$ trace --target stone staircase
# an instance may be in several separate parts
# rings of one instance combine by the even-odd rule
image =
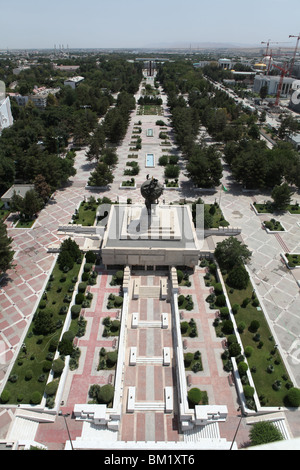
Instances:
[[[160,298],[160,294],[161,290],[160,286],[140,286],[139,289],[139,297],[142,298]]]
[[[184,442],[189,443],[198,442],[204,439],[218,439],[220,438],[219,427],[218,422],[213,422],[215,423],[211,423],[204,426],[196,426],[194,429],[190,430],[184,432]]]
[[[139,321],[138,323],[138,327],[141,328],[160,328],[160,330],[162,326],[162,322],[160,321],[156,321],[152,320],[154,321]]]
[[[158,364],[162,365],[163,363],[163,358],[161,357],[150,357],[139,356],[136,360],[136,364]]]
[[[165,410],[165,403],[163,402],[135,402],[135,406],[134,407],[135,411],[160,411],[164,412]]]

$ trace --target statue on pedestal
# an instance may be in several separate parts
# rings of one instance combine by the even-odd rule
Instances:
[[[159,198],[163,193],[163,189],[164,189],[162,184],[160,184],[158,180],[153,178],[149,179],[147,177],[147,181],[144,182],[141,187],[141,193],[144,198],[145,198],[145,202],[147,210],[149,216],[151,216],[151,206],[154,205],[158,204],[158,200]]]

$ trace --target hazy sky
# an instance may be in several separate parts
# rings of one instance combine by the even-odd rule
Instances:
[[[289,39],[289,34],[298,35],[300,31],[300,0],[290,0],[286,2],[279,0],[158,0],[30,0],[0,0],[0,16],[1,20],[0,37],[0,49],[13,48],[53,48],[54,44],[72,48],[113,48],[122,47],[135,48],[164,43],[190,43],[194,45],[205,42],[225,42],[247,44],[258,44],[269,39],[280,42],[290,42],[293,48],[296,42],[295,38]]]

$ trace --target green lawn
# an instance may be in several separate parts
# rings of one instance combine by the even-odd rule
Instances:
[[[300,264],[300,254],[288,253],[285,254],[285,255],[288,261],[289,266],[292,267],[299,266]]]
[[[240,334],[244,349],[248,346],[251,346],[253,350],[252,354],[248,359],[249,369],[256,368],[256,372],[252,372],[252,377],[259,397],[263,396],[264,400],[263,404],[266,406],[283,406],[283,400],[288,390],[285,385],[288,381],[283,379],[283,376],[289,377],[279,353],[275,346],[275,342],[273,338],[264,315],[263,311],[253,306],[251,301],[245,308],[240,307],[235,317],[237,326],[243,321],[246,325],[244,332]],[[228,287],[227,290],[231,305],[237,304],[241,305],[244,299],[252,297],[253,287],[249,281],[247,289],[241,290],[236,289],[232,292]],[[254,320],[258,320],[260,325],[258,332],[260,336],[263,346],[259,348],[259,343],[253,340],[255,333],[249,331],[250,323]],[[282,380],[282,388],[278,391],[273,390],[272,386],[276,379]],[[269,365],[274,366],[274,373],[268,373],[267,369]],[[223,280],[226,281],[226,275]],[[275,363],[279,360],[279,364]]]
[[[93,226],[95,221],[96,216],[97,208],[100,205],[96,202],[92,204],[91,204],[87,202],[82,202],[78,210],[78,212],[75,219],[73,219],[74,223],[85,226]]]
[[[35,222],[36,220],[37,219],[31,220],[21,220],[21,219],[17,222],[16,227],[17,228],[31,228]]]
[[[73,268],[65,275],[61,272],[56,264],[52,273],[53,277],[53,281],[47,287],[46,291],[47,299],[43,299],[46,304],[45,308],[51,309],[54,319],[57,324],[57,328],[55,332],[46,336],[35,335],[33,331],[34,326],[33,321],[29,329],[24,342],[25,347],[21,350],[11,372],[10,376],[17,376],[17,380],[15,383],[7,382],[5,388],[10,394],[9,404],[26,403],[30,403],[32,393],[38,391],[43,395],[49,372],[44,372],[43,367],[49,363],[49,346],[52,339],[59,339],[66,316],[66,314],[60,314],[61,307],[70,305],[65,300],[66,295],[72,295],[69,289],[75,286],[73,281],[77,278],[80,267],[80,264],[74,264]],[[26,380],[26,375],[30,369],[33,376],[30,380]],[[38,380],[44,377],[43,381]]]

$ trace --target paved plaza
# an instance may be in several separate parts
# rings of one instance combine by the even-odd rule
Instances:
[[[49,247],[67,237],[57,232],[58,227],[69,223],[75,210],[83,199],[92,195],[96,198],[106,196],[114,200],[131,198],[133,203],[144,203],[139,187],[149,175],[163,181],[164,168],[157,164],[158,158],[164,154],[156,121],[161,118],[168,125],[170,117],[166,103],[167,97],[163,94],[163,116],[140,115],[133,111],[126,136],[117,150],[119,161],[114,172],[115,181],[106,192],[99,189],[87,190],[86,185],[94,165],[87,162],[85,156],[86,148],[77,153],[75,165],[77,173],[68,186],[56,192],[53,199],[42,211],[32,229],[15,229],[8,218],[8,233],[13,239],[13,247],[15,251],[15,268],[9,271],[2,282],[0,292],[0,386],[22,341],[56,259],[56,255],[47,252]],[[201,196],[207,203],[219,201],[225,218],[232,227],[241,227],[243,239],[253,253],[249,269],[272,329],[282,353],[294,378],[294,384],[300,388],[300,305],[299,288],[294,273],[287,269],[280,256],[281,252],[291,251],[300,253],[300,216],[285,214],[277,216],[287,230],[277,235],[269,234],[262,228],[262,222],[271,216],[256,216],[250,203],[266,201],[271,196],[252,192],[246,193],[232,181],[230,173],[224,164],[223,181],[229,192],[200,193],[192,188],[182,171],[180,177],[180,190],[165,190],[163,198],[167,204],[184,198],[195,199]],[[195,318],[199,337],[186,339],[187,349],[201,352],[204,370],[195,374],[190,374],[190,384],[208,392],[210,404],[226,404],[228,408],[228,420],[220,425],[220,435],[231,442],[239,421],[237,393],[223,370],[220,355],[223,341],[216,337],[212,324],[214,312],[208,309],[205,299],[208,291],[203,282],[204,271],[198,267],[191,279],[192,285],[188,288],[181,288],[181,293],[194,295],[194,311],[182,313],[184,319]],[[112,349],[117,346],[112,338],[102,338],[104,316],[119,317],[118,310],[108,310],[106,306],[109,293],[118,293],[118,288],[110,285],[111,273],[100,267],[96,286],[91,287],[94,297],[91,307],[83,313],[87,322],[86,335],[77,341],[81,351],[79,369],[69,373],[63,399],[62,412],[72,413],[75,403],[87,403],[90,384],[107,384],[110,375],[108,371],[98,371],[99,352],[102,347]],[[124,414],[120,434],[122,440],[139,440],[176,441],[184,438],[178,433],[176,414],[166,415],[158,411],[150,413],[141,411],[133,414]],[[139,401],[149,398],[154,401],[160,401],[162,390],[156,384],[167,383],[176,388],[176,383],[171,368],[162,375],[161,367],[141,364],[136,368],[125,367],[124,375],[126,387],[139,383]],[[161,348],[172,343],[170,332],[143,329],[135,330],[128,329],[127,348],[133,344],[137,345],[140,357],[146,355],[147,350],[155,357]],[[133,130],[139,120],[142,124],[142,149],[137,152],[140,172],[136,177],[137,189],[119,189],[122,180],[130,178],[123,175],[131,146]],[[68,437],[63,417],[57,417],[53,424],[40,424],[34,440],[45,444],[50,449],[63,449]],[[161,304],[158,299],[140,299],[130,303],[130,312],[139,311],[146,319],[150,312],[168,311],[170,304]],[[1,408],[0,413],[0,438],[4,439],[11,425],[14,413],[14,408]],[[81,436],[83,424],[68,417],[68,423],[72,439]],[[248,440],[248,428],[243,421],[236,441],[240,447]],[[300,436],[300,420],[293,415],[289,422],[293,436]],[[155,169],[145,167],[146,153],[154,153],[156,162]],[[153,127],[154,137],[147,137],[145,131]],[[172,152],[177,153],[177,148],[171,134]],[[77,241],[81,247],[85,239],[78,236]],[[157,283],[154,275],[147,282]],[[300,197],[296,194],[292,197],[300,203]]]

